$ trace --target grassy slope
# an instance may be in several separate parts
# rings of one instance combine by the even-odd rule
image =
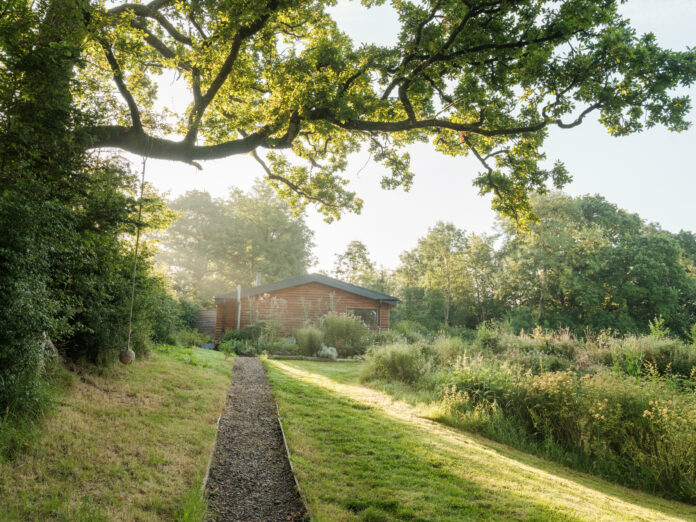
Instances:
[[[232,363],[217,352],[193,349],[198,366],[185,363],[189,356],[155,353],[150,359],[137,362],[128,368],[118,367],[110,377],[84,375],[63,395],[61,405],[46,421],[37,445],[13,462],[0,462],[0,508],[2,520],[164,520],[201,518],[204,505],[200,500],[200,487],[216,434],[216,421],[224,402],[231,375]]]
[[[297,361],[268,361],[269,375],[279,406],[297,475],[316,520],[471,520],[490,519],[563,520],[662,520],[677,519],[696,520],[696,508],[627,489],[534,457],[420,417],[413,406],[393,400],[385,394],[358,384],[359,364]]]

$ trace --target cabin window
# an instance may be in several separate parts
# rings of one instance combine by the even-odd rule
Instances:
[[[377,309],[353,308],[347,308],[347,313],[356,317],[359,317],[368,328],[378,328],[377,313]]]

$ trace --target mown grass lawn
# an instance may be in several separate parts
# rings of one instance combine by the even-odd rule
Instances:
[[[321,521],[366,520],[570,520],[696,520],[696,508],[627,489],[537,458],[423,418],[416,408],[358,383],[360,364],[269,360],[266,364],[282,418],[296,473],[314,518]]]
[[[200,487],[216,434],[216,421],[223,407],[232,372],[232,360],[225,360],[221,353],[206,350],[177,348],[168,353],[154,352],[150,358],[126,367],[117,367],[109,376],[81,375],[61,398],[61,403],[42,424],[40,436],[20,457],[10,462],[0,462],[0,520],[54,520],[77,521],[122,520],[201,520],[205,514],[205,503],[201,501]]]

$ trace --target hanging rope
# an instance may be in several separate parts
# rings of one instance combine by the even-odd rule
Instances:
[[[142,158],[142,166],[139,201],[138,218],[136,225],[136,238],[133,259],[130,306],[128,326],[127,347],[120,353],[120,361],[124,364],[131,364],[135,358],[135,354],[131,347],[132,324],[134,305],[136,276],[137,270],[137,260],[138,256],[141,227],[143,202],[143,196],[144,192],[147,155]]]

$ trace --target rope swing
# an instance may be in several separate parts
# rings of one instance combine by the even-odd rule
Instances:
[[[119,356],[120,362],[126,365],[131,364],[135,359],[135,353],[131,348],[132,323],[135,297],[135,285],[137,269],[137,259],[139,248],[139,243],[140,237],[145,179],[147,156],[143,156],[142,163],[142,167],[139,202],[138,217],[136,225],[136,237],[134,250],[131,289],[130,308],[128,326],[127,346],[121,352]]]

